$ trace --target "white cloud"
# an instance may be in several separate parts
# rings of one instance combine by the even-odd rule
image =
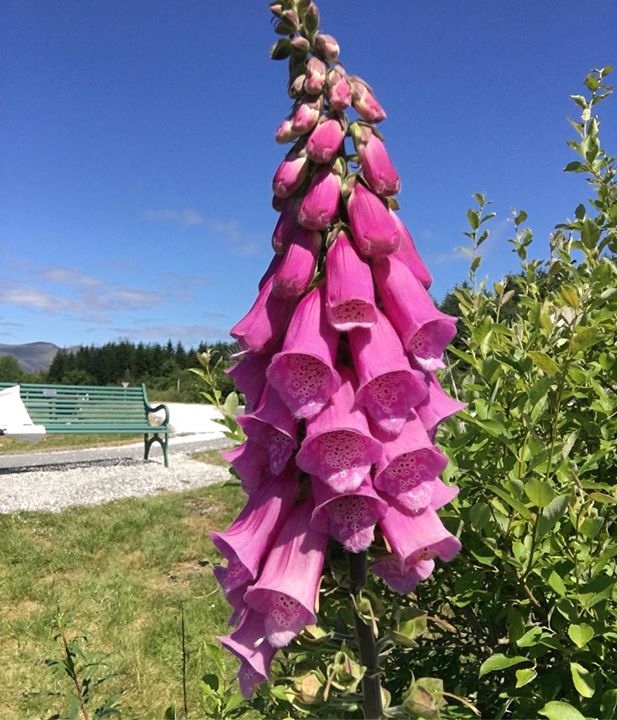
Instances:
[[[144,211],[144,218],[149,221],[158,222],[165,222],[174,224],[181,228],[203,228],[215,235],[221,236],[232,254],[243,256],[257,254],[260,249],[260,240],[255,234],[247,233],[237,220],[223,220],[207,217],[200,212],[189,208],[179,209],[165,208],[163,209],[149,209]]]

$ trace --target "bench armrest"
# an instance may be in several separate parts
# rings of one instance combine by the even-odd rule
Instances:
[[[146,403],[146,410],[148,414],[157,412],[160,410],[165,410],[165,416],[164,425],[168,425],[170,416],[168,407],[164,404],[160,404],[156,406],[151,406]]]

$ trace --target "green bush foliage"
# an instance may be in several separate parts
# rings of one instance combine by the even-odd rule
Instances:
[[[453,527],[459,526],[464,550],[435,580],[418,591],[421,607],[445,609],[457,631],[421,641],[421,673],[442,678],[447,688],[473,699],[484,717],[614,718],[617,699],[617,617],[615,597],[617,542],[615,538],[617,461],[617,347],[616,343],[617,289],[617,192],[615,160],[601,147],[596,105],[612,91],[604,82],[610,68],[592,72],[585,80],[588,96],[572,96],[581,111],[581,121],[571,122],[579,137],[568,143],[580,156],[564,170],[585,175],[594,197],[576,208],[573,219],[556,227],[547,261],[528,259],[533,237],[524,211],[513,212],[513,249],[520,259],[521,272],[495,284],[492,293],[476,277],[491,215],[483,195],[475,195],[477,207],[468,211],[471,265],[469,283],[455,292],[465,342],[449,351],[451,392],[469,405],[446,429],[440,439],[452,461],[448,476],[462,489],[450,519]],[[515,301],[515,314],[504,311]]]

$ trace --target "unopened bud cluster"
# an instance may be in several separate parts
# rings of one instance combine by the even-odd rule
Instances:
[[[248,440],[227,454],[248,496],[246,507],[228,530],[212,536],[228,564],[215,571],[233,611],[231,623],[238,626],[220,641],[241,659],[240,684],[245,696],[267,678],[273,655],[307,626],[316,623],[316,598],[330,538],[354,554],[371,548],[372,570],[398,592],[407,593],[433,573],[435,556],[447,562],[460,550],[460,543],[443,525],[436,511],[456,497],[457,489],[439,479],[448,461],[434,443],[437,425],[462,407],[441,390],[435,371],[443,366],[442,354],[456,332],[456,319],[437,310],[427,291],[432,279],[396,209],[400,180],[376,126],[386,115],[367,82],[348,73],[339,60],[340,51],[336,38],[318,32],[319,14],[314,1],[282,0],[270,4],[280,38],[272,50],[273,59],[289,59],[289,90],[295,105],[276,131],[277,142],[295,143],[273,175],[274,207],[280,214],[272,238],[274,256],[260,283],[255,304],[230,332],[240,345],[239,363],[229,372],[246,399],[246,414],[239,419]],[[313,693],[311,677],[301,692]]]

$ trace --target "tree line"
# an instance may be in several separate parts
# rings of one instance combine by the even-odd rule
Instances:
[[[236,349],[235,344],[226,342],[210,343],[202,342],[196,347],[187,348],[180,342],[174,343],[170,340],[164,345],[158,343],[146,344],[123,340],[105,343],[101,346],[84,346],[74,349],[60,349],[46,372],[27,373],[22,371],[16,359],[10,356],[0,357],[0,382],[27,382],[82,385],[118,385],[125,382],[131,385],[145,383],[150,394],[161,400],[199,401],[202,388],[190,369],[198,365],[196,354],[214,347],[224,358],[223,367],[229,367],[232,363],[230,356]],[[231,391],[232,383],[222,370],[220,381]]]

